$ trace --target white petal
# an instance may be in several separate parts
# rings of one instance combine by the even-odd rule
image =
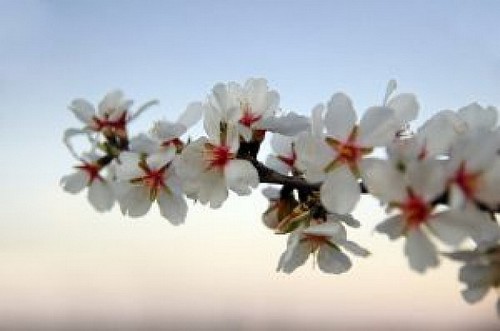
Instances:
[[[430,202],[444,192],[446,188],[446,176],[442,164],[438,161],[432,159],[419,162],[414,162],[407,167],[407,172],[409,184],[415,193],[423,198],[426,202]]]
[[[125,152],[120,153],[119,159],[120,161],[120,165],[116,167],[116,175],[119,180],[126,181],[140,177],[144,174],[142,169],[138,165],[140,158],[140,156],[136,153],[129,152],[125,151]]]
[[[69,107],[70,109],[79,120],[88,125],[91,125],[93,121],[93,117],[95,116],[95,111],[94,106],[84,99],[74,99]]]
[[[473,130],[478,129],[491,129],[495,127],[497,122],[498,118],[497,110],[493,107],[484,108],[476,103],[472,103],[458,110],[458,114],[467,124],[468,128]]]
[[[143,186],[133,186],[127,193],[123,198],[121,202],[124,209],[130,217],[139,217],[144,215],[148,212],[150,208],[152,203],[150,199],[150,193],[149,189]]]
[[[311,132],[313,136],[319,138],[323,138],[324,133],[323,132],[324,128],[323,117],[324,105],[322,104],[318,104],[312,109],[311,114]]]
[[[299,135],[295,144],[295,150],[297,155],[296,166],[300,169],[305,172],[306,179],[310,182],[319,182],[323,180],[325,176],[324,168],[331,162],[334,160],[337,154],[333,149],[329,147],[323,139],[318,139],[306,133]]]
[[[403,122],[408,122],[414,120],[418,116],[419,105],[415,95],[407,93],[402,93],[397,95],[390,99],[389,103],[386,106],[395,110],[395,114],[398,119]]]
[[[341,166],[328,174],[320,189],[321,199],[322,203],[328,211],[340,214],[347,214],[352,211],[359,200],[361,192],[358,182],[349,169],[345,166]]]
[[[287,175],[291,169],[289,166],[279,159],[274,155],[268,155],[268,156],[265,163],[267,167],[268,167],[282,174]]]
[[[351,268],[352,264],[348,256],[339,250],[335,248],[328,245],[322,245],[319,250],[317,260],[319,268],[324,272],[338,274],[348,271]]]
[[[359,130],[358,143],[362,146],[372,147],[377,146],[384,146],[390,143],[395,137],[397,131],[401,129],[401,123],[396,117],[393,109],[385,107],[372,107],[367,109],[360,121]]]
[[[325,237],[332,238],[332,240],[345,240],[346,236],[346,231],[340,222],[330,221],[328,222],[312,225],[302,231],[306,234]]]
[[[86,187],[89,181],[89,177],[85,171],[78,170],[75,173],[65,176],[61,179],[60,184],[63,188],[66,191],[73,194],[79,193],[81,191]]]
[[[430,157],[448,152],[451,144],[457,136],[458,133],[463,131],[466,127],[464,123],[454,112],[447,110],[439,112],[421,126],[417,134],[417,138],[425,148],[426,156]]]
[[[109,183],[99,180],[94,180],[89,187],[88,194],[88,200],[96,210],[101,212],[106,211],[111,209],[114,203],[115,198],[114,197],[114,193],[112,189],[108,184]]]
[[[408,258],[409,262],[411,268],[416,271],[422,273],[426,271],[430,267],[436,267],[438,264],[438,260],[435,246],[432,243],[420,229],[416,228],[408,230],[404,249],[405,254]]]
[[[238,131],[244,141],[248,142],[252,140],[253,134],[253,129],[243,125],[239,124],[238,125]]]
[[[221,115],[216,109],[212,108],[205,108],[204,117],[204,128],[206,132],[211,143],[215,145],[220,145],[220,131]]]
[[[327,220],[338,222],[342,222],[351,227],[357,228],[360,227],[360,222],[351,215],[349,214],[345,214],[343,215],[335,213],[329,213],[327,216]]]
[[[291,273],[297,268],[301,266],[306,262],[308,258],[310,253],[310,249],[308,243],[302,243],[295,246],[287,248],[287,250],[283,253],[281,257],[278,265],[278,269],[286,273]]]
[[[428,226],[437,237],[447,244],[457,246],[469,235],[468,228],[461,223],[456,217],[460,217],[460,212],[456,211],[447,211],[432,216],[428,222]]]
[[[360,165],[361,175],[364,183],[371,194],[377,197],[384,202],[392,202],[403,201],[406,196],[406,186],[404,176],[391,162],[385,160],[370,158],[362,160]]]
[[[181,196],[170,193],[165,192],[161,192],[158,196],[157,201],[160,211],[161,215],[167,219],[174,225],[178,225],[184,222],[186,217],[188,208],[185,199]]]
[[[165,150],[166,151],[155,153],[150,155],[146,158],[146,162],[150,169],[155,170],[159,169],[163,167],[172,161],[175,156],[176,153],[174,148],[169,148]]]
[[[338,140],[345,141],[352,131],[357,121],[357,117],[350,98],[346,95],[342,93],[335,93],[327,104],[327,111],[325,115],[325,120],[324,120],[328,135],[333,137]]]
[[[405,230],[406,226],[404,219],[401,215],[396,215],[386,219],[375,227],[375,230],[381,233],[385,234],[392,240],[399,238]]]
[[[492,207],[497,207],[500,203],[500,158],[497,158],[492,164],[486,172],[481,176],[480,181],[480,186],[477,192],[477,196],[478,200],[487,204]]]
[[[482,265],[471,264],[467,264],[460,268],[459,275],[459,281],[466,283],[470,287],[477,287],[489,285],[490,281],[490,275],[491,271],[490,266]]]
[[[251,193],[250,187],[254,188],[258,186],[259,182],[259,179],[257,171],[250,162],[243,160],[232,160],[229,164],[224,170],[224,173],[228,187],[239,195],[247,195]]]
[[[489,290],[489,286],[483,286],[485,287],[480,287],[468,288],[462,291],[462,295],[465,300],[469,303],[475,303],[479,301],[485,297]]]
[[[198,197],[200,202],[204,204],[208,202],[211,208],[219,208],[222,204],[227,198],[228,192],[224,178],[220,173],[209,172],[200,177],[200,189],[198,193]]]
[[[284,155],[288,156],[292,155],[292,145],[294,141],[294,139],[295,138],[286,136],[279,134],[273,134],[270,141],[271,146],[274,152],[279,155]]]
[[[348,251],[355,255],[363,257],[366,257],[370,255],[370,252],[366,249],[360,246],[356,243],[355,242],[346,240],[347,241],[339,242],[338,241],[338,245],[342,246],[344,248]]]
[[[283,116],[275,117],[277,116],[271,116],[263,119],[258,128],[272,132],[279,133],[286,136],[293,136],[310,128],[310,123],[307,117],[291,112]]]
[[[151,139],[151,138],[144,134],[139,134],[139,135],[132,138],[129,142],[129,150],[132,152],[139,153],[143,153],[147,154],[154,153],[159,151],[161,147],[159,143],[155,140]]]
[[[193,102],[188,105],[186,109],[180,116],[177,121],[178,123],[183,125],[185,128],[189,128],[197,123],[201,118],[203,111],[203,107],[201,103],[199,102]]]

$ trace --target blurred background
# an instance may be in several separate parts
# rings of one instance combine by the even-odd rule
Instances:
[[[281,92],[281,107],[307,115],[317,102],[326,102],[333,92],[344,91],[352,97],[358,112],[382,100],[388,79],[398,79],[399,91],[417,93],[421,106],[420,123],[440,109],[456,109],[473,101],[500,106],[500,2],[496,1],[190,1],[30,1],[0,0],[0,173],[0,329],[69,329],[96,330],[105,329],[322,330],[367,329],[400,330],[486,330],[498,328],[494,292],[473,307],[462,301],[457,275],[458,265],[444,260],[441,267],[421,275],[411,272],[403,255],[402,241],[392,242],[372,230],[385,217],[376,202],[365,197],[355,212],[363,227],[349,232],[352,238],[373,252],[369,259],[355,259],[351,272],[338,276],[322,274],[310,261],[291,276],[274,272],[280,255],[285,248],[286,238],[268,231],[259,219],[267,204],[258,191],[250,197],[232,196],[219,211],[192,204],[186,224],[175,228],[161,218],[155,207],[144,219],[124,218],[116,207],[104,215],[93,210],[84,195],[66,195],[59,186],[60,177],[71,172],[74,161],[61,142],[63,130],[80,125],[67,108],[72,99],[80,96],[96,103],[112,88],[122,88],[138,105],[156,97],[162,102],[131,125],[132,134],[145,131],[155,119],[175,119],[189,102],[203,100],[216,82],[243,81],[250,77],[266,77],[271,87]],[[201,134],[200,128],[191,131],[194,136]]]

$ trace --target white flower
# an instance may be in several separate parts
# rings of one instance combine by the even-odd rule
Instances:
[[[424,272],[427,268],[437,266],[438,262],[435,246],[428,237],[427,232],[431,232],[444,243],[455,246],[461,243],[466,237],[483,238],[490,236],[493,222],[484,219],[485,215],[472,210],[456,210],[438,211],[432,202],[446,190],[446,177],[442,166],[438,161],[428,160],[411,163],[404,174],[396,169],[390,162],[376,159],[365,159],[363,169],[363,180],[370,193],[379,198],[382,202],[389,203],[389,207],[398,210],[399,214],[390,217],[376,227],[377,231],[387,234],[391,240],[404,235],[406,237],[405,252],[413,269],[419,272]]]
[[[296,147],[299,165],[304,172],[307,180],[311,182],[324,182],[321,186],[321,200],[323,204],[329,211],[341,214],[347,214],[353,209],[360,197],[360,190],[358,180],[359,166],[363,156],[371,152],[374,147],[386,145],[394,139],[397,131],[401,128],[401,121],[396,117],[394,109],[383,107],[371,107],[366,111],[358,126],[356,113],[348,96],[341,93],[334,94],[327,106],[324,122],[326,129],[326,137],[322,138],[322,128],[318,128],[315,118],[320,118],[323,106],[319,105],[313,111],[313,129],[311,134],[302,134],[298,139]]]
[[[187,205],[182,194],[181,182],[173,167],[173,161],[175,154],[174,149],[170,148],[164,152],[152,154],[147,156],[142,156],[136,153],[128,152],[122,152],[119,158],[120,164],[117,168],[117,176],[119,180],[127,184],[128,189],[125,192],[119,199],[123,213],[133,217],[139,217],[145,215],[149,210],[153,201],[157,202],[161,215],[175,225],[183,223],[187,213]]]
[[[217,112],[223,123],[236,126],[239,135],[243,137],[245,141],[250,141],[255,134],[260,135],[264,129],[261,126],[263,120],[268,118],[274,116],[278,109],[279,103],[279,94],[275,91],[269,90],[266,79],[257,79],[251,78],[246,81],[244,87],[232,81],[226,85],[221,83],[215,85],[206,105],[207,109]]]
[[[471,203],[480,202],[492,208],[496,208],[500,203],[500,159],[497,154],[498,148],[497,136],[490,131],[484,131],[476,130],[460,136],[452,146],[450,154],[450,159],[447,163],[447,171],[450,184],[450,190],[452,205],[459,207],[463,207],[465,203]]]
[[[348,256],[342,252],[341,247],[358,256],[367,256],[369,252],[355,243],[346,239],[346,232],[341,223],[332,219],[312,225],[308,227],[301,226],[289,235],[286,251],[281,255],[277,270],[287,273],[291,273],[298,267],[304,264],[307,260],[310,254],[314,254],[319,268],[324,272],[337,274],[345,272],[349,270],[352,264]]]
[[[466,126],[467,130],[471,131],[480,130],[493,130],[496,126],[498,119],[498,113],[496,108],[491,106],[484,108],[477,103],[473,103],[461,108],[457,112],[458,116],[463,120]]]
[[[295,170],[296,166],[297,156],[294,145],[295,145],[295,138],[281,135],[275,133],[272,137],[270,143],[274,153],[269,155],[266,160],[266,165],[270,168],[282,174],[286,175]]]
[[[107,136],[115,135],[121,137],[126,137],[126,124],[138,117],[142,112],[152,105],[156,104],[158,101],[152,101],[147,103],[142,106],[134,113],[130,113],[130,108],[133,102],[124,98],[123,92],[119,90],[114,90],[105,95],[105,96],[98,106],[97,112],[91,103],[84,99],[77,99],[73,100],[69,108],[75,115],[78,119],[86,125],[86,129],[91,131],[100,132]]]
[[[203,204],[210,203],[211,208],[219,208],[228,196],[228,188],[240,195],[247,195],[251,193],[251,188],[255,188],[259,183],[258,173],[249,161],[235,158],[239,148],[239,134],[235,127],[223,122],[218,111],[209,110],[205,113],[204,126],[209,138],[202,137],[186,146],[180,156],[178,170],[183,180],[185,193],[192,198],[198,200]]]
[[[101,175],[103,168],[98,161],[101,157],[94,153],[83,154],[83,156],[80,160],[82,165],[75,166],[76,171],[73,174],[65,176],[61,179],[61,185],[65,191],[74,194],[81,192],[84,188],[88,187],[87,197],[92,206],[98,211],[103,212],[111,209],[114,203],[115,199],[109,180]]]
[[[481,246],[473,251],[461,251],[444,254],[453,259],[465,262],[465,265],[461,267],[459,277],[460,281],[465,283],[466,287],[462,292],[463,298],[470,304],[475,303],[484,298],[491,288],[499,289],[500,285],[500,246],[496,243]],[[497,301],[497,313],[500,318],[500,296]]]
[[[291,191],[287,194],[283,194],[281,190],[274,187],[267,187],[262,190],[263,195],[269,200],[269,205],[265,212],[263,213],[262,218],[263,222],[268,228],[273,229],[279,232],[283,229],[279,228],[283,221],[288,218],[293,218],[296,214],[295,209],[298,205],[298,204]]]

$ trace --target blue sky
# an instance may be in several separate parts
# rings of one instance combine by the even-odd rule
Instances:
[[[69,171],[73,161],[60,142],[65,128],[78,124],[66,107],[74,97],[84,97],[96,103],[108,90],[119,87],[139,104],[154,98],[160,99],[161,105],[148,113],[137,124],[136,129],[145,129],[153,119],[164,117],[173,119],[191,101],[202,100],[216,82],[233,80],[241,82],[250,77],[266,77],[272,87],[280,92],[283,108],[307,114],[316,103],[326,101],[334,92],[342,90],[351,95],[358,110],[381,101],[387,80],[396,78],[402,91],[417,93],[422,107],[421,118],[428,118],[432,113],[445,108],[455,109],[474,101],[499,106],[500,102],[500,27],[498,20],[500,1],[150,1],[26,1],[0,0],[0,149],[4,154],[0,168],[4,174],[0,196],[4,206],[0,212],[0,247],[22,266],[31,251],[50,250],[46,244],[61,233],[81,243],[80,250],[90,249],[84,240],[124,240],[117,238],[131,229],[124,230],[119,213],[100,215],[90,210],[83,196],[69,196],[61,194],[57,184],[60,177]],[[72,227],[63,227],[55,220],[76,212],[105,223],[116,236],[95,230],[84,217]],[[214,218],[237,212],[241,199],[231,202],[237,206],[212,214]],[[493,316],[491,302],[472,316]],[[18,255],[18,249],[28,245],[26,256]],[[70,241],[60,241],[57,247],[67,249]],[[272,271],[275,265],[270,265],[262,274]],[[189,228],[201,237],[200,229]],[[460,301],[457,295],[447,299]],[[403,261],[399,268],[407,268]],[[273,235],[264,240],[273,241]]]

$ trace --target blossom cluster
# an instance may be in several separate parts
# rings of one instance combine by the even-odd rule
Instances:
[[[225,202],[230,191],[240,195],[249,195],[261,184],[270,184],[261,191],[270,203],[262,217],[264,224],[277,234],[288,235],[287,245],[278,262],[278,271],[291,273],[311,257],[321,271],[337,274],[347,272],[353,266],[349,254],[365,258],[370,254],[365,248],[347,238],[346,225],[357,229],[362,223],[351,215],[363,194],[377,198],[386,210],[387,218],[376,225],[375,230],[393,239],[404,238],[404,251],[411,269],[422,273],[438,265],[441,255],[464,262],[459,279],[468,285],[462,294],[469,303],[482,298],[491,287],[500,287],[500,230],[495,215],[500,209],[500,133],[497,108],[472,103],[455,111],[445,110],[438,112],[415,130],[411,127],[419,112],[419,102],[413,93],[396,93],[396,82],[391,79],[381,102],[358,114],[350,97],[344,93],[335,93],[327,102],[315,105],[309,117],[281,109],[279,93],[269,88],[267,80],[251,78],[243,84],[233,82],[216,84],[204,101],[190,103],[176,121],[160,120],[148,132],[130,136],[128,127],[142,112],[158,102],[150,101],[132,112],[133,104],[120,90],[109,92],[96,108],[88,101],[79,98],[72,101],[69,108],[81,123],[80,127],[66,130],[63,140],[78,163],[73,173],[62,178],[61,185],[68,193],[78,193],[86,189],[89,202],[98,212],[109,211],[116,203],[124,215],[141,218],[156,202],[161,215],[173,225],[179,225],[186,220],[189,199],[218,208]],[[186,138],[188,130],[201,121],[206,135],[195,139]],[[86,136],[90,147],[82,151],[76,150],[72,139],[78,135]],[[270,138],[271,154],[261,163],[259,151],[266,138]],[[444,254],[439,247],[447,247]]]

